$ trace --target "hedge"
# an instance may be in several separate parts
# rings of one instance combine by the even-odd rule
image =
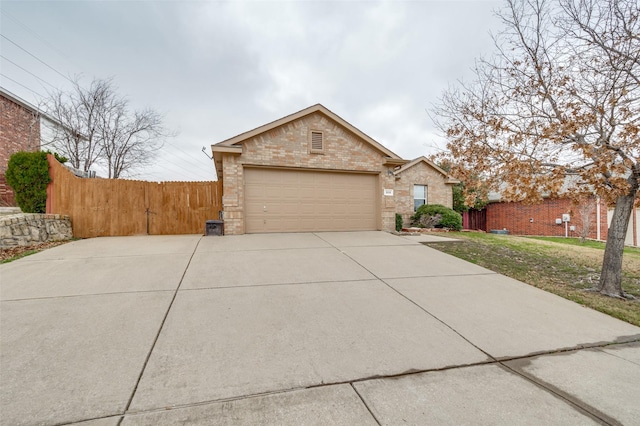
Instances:
[[[442,205],[436,204],[426,204],[419,207],[416,212],[411,218],[412,224],[416,225],[419,224],[422,217],[433,217],[440,216],[439,220],[436,226],[456,230],[458,231],[462,229],[462,216],[458,213],[451,209]]]
[[[16,202],[24,213],[46,213],[47,186],[50,181],[49,170],[46,152],[16,152],[10,158],[5,175],[8,184],[14,191]]]

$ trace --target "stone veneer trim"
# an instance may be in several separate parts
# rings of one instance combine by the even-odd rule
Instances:
[[[384,189],[396,189],[398,180],[403,184],[418,170],[425,170],[422,163],[398,174],[397,166],[409,163],[320,105],[316,105],[212,146],[212,150],[219,178],[223,183],[223,199],[225,235],[244,234],[244,167],[253,167],[375,174],[379,176],[378,182],[379,198],[376,203],[378,212],[378,229],[390,231],[395,230],[395,214],[398,207],[404,206],[405,202],[396,196],[384,196]],[[452,206],[451,186],[454,182],[439,169],[426,164],[433,177],[419,176],[421,182],[429,181],[434,197],[447,206]],[[323,133],[323,154],[310,152],[310,131],[319,131]]]
[[[69,216],[54,214],[17,214],[0,217],[0,248],[5,248],[35,244],[52,241],[70,240],[73,236],[71,221]]]

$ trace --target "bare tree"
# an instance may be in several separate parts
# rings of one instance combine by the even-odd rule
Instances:
[[[591,231],[591,227],[596,209],[596,204],[598,201],[596,197],[591,196],[587,197],[581,197],[575,201],[577,213],[579,214],[581,222],[581,226],[578,234],[582,243],[589,237]],[[595,224],[598,226],[600,224]]]
[[[57,127],[52,146],[60,153],[68,158],[71,166],[88,172],[92,166],[99,165],[104,166],[107,170],[109,178],[117,178],[135,169],[143,167],[152,161],[158,149],[162,147],[164,137],[168,135],[162,124],[162,118],[156,111],[149,109],[138,111],[130,111],[128,99],[117,94],[112,79],[100,80],[93,80],[88,88],[84,88],[77,77],[70,92],[59,91],[50,95],[48,114],[62,125]]]
[[[100,121],[99,117],[104,108],[114,97],[111,80],[94,80],[86,90],[81,86],[80,81],[77,77],[73,83],[71,90],[67,92],[59,91],[50,94],[48,103],[46,107],[48,115],[61,124],[55,127],[55,133],[51,144],[56,150],[69,159],[69,163],[75,168],[87,172],[100,158],[102,150],[98,135],[98,125]]]
[[[597,290],[606,295],[625,297],[621,285],[623,246],[632,207],[640,186],[640,60],[640,37],[639,4],[633,0],[507,0],[505,9],[497,13],[506,28],[494,38],[497,50],[495,56],[477,61],[474,82],[460,84],[445,91],[434,110],[436,122],[449,138],[448,148],[452,163],[461,166],[451,171],[464,181],[465,174],[474,173],[483,178],[477,181],[500,190],[505,200],[539,201],[544,194],[559,195],[567,178],[577,179],[581,184],[569,189],[569,196],[596,194],[616,206],[609,231],[602,271]],[[475,186],[466,181],[466,191],[472,190]]]
[[[156,153],[162,146],[162,139],[166,134],[162,124],[162,118],[158,113],[150,109],[139,111],[130,112],[127,107],[127,101],[123,99],[114,99],[112,103],[106,106],[100,118],[99,130],[102,153],[102,158],[107,169],[109,178],[119,178],[125,173],[149,164],[154,158]]]

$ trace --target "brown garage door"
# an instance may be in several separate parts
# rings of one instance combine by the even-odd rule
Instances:
[[[377,229],[377,208],[376,197],[378,176],[374,175],[307,171],[299,171],[246,168],[244,172],[245,192],[245,233],[373,230]]]

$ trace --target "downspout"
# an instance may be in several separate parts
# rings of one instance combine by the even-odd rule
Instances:
[[[600,197],[596,197],[596,204],[597,202],[596,211],[596,217],[597,229],[596,227],[597,233],[597,238],[596,238],[599,242],[601,239],[601,206]]]
[[[635,206],[632,210],[633,225],[632,230],[633,228],[633,245],[637,247],[638,245],[638,233],[637,214],[637,210]]]

